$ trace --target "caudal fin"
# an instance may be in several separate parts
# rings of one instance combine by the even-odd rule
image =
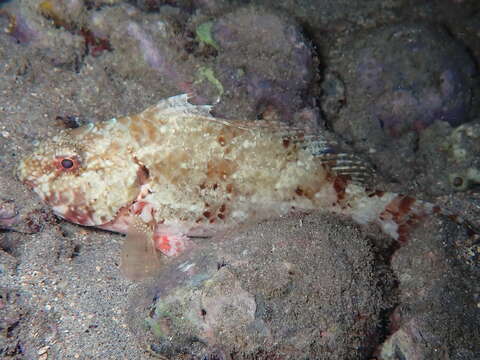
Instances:
[[[426,217],[438,214],[445,216],[456,223],[464,226],[470,235],[478,234],[480,232],[466,220],[441,207],[425,201],[419,200],[411,196],[381,191],[366,191],[355,185],[349,185],[346,191],[348,195],[345,205],[341,212],[348,213],[357,222],[361,224],[376,223],[382,228],[383,232],[390,236],[401,244],[406,243],[413,228],[423,221]]]

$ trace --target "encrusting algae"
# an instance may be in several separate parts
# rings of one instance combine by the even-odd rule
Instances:
[[[67,130],[40,144],[33,153],[21,161],[18,167],[18,177],[36,192],[60,217],[75,223],[127,234],[122,259],[123,272],[130,278],[140,278],[152,273],[158,251],[169,256],[180,254],[191,242],[190,237],[207,237],[233,229],[238,225],[280,216],[296,211],[321,210],[348,215],[361,224],[376,223],[391,237],[402,242],[411,226],[424,216],[439,211],[437,207],[410,197],[386,192],[366,190],[361,183],[369,174],[368,169],[352,156],[334,152],[331,146],[319,136],[312,136],[280,124],[266,121],[229,121],[213,117],[210,113],[211,106],[189,104],[187,95],[179,95],[166,99],[138,114]]]

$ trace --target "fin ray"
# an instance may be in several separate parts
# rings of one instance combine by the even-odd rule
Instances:
[[[330,170],[335,176],[342,176],[356,183],[365,184],[369,184],[373,182],[374,174],[374,170],[369,164],[359,157],[354,154],[341,152],[338,152],[336,148],[337,143],[324,140],[326,139],[310,137],[305,144],[304,147],[320,160],[322,164]]]
[[[327,140],[319,135],[311,134],[307,134],[305,130],[287,125],[276,121],[267,120],[245,121],[240,120],[236,121],[230,121],[212,116],[211,111],[212,105],[195,105],[188,102],[190,96],[186,94],[181,94],[161,100],[155,106],[155,110],[163,116],[179,116],[179,115],[200,117],[206,120],[211,121],[249,131],[262,130],[262,129],[272,131],[279,137],[292,142],[309,151],[323,163],[334,175],[343,176],[351,181],[366,184],[373,178],[373,171],[369,165],[358,157],[352,154],[339,152],[336,150],[337,142]]]
[[[193,115],[196,116],[200,116],[208,118],[213,118],[210,112],[211,112],[212,106],[210,105],[195,105],[188,102],[189,96],[188,94],[181,94],[174,96],[170,97],[160,100],[154,107],[157,112],[163,116],[183,114],[187,116]]]
[[[121,254],[121,271],[125,277],[131,280],[141,280],[153,276],[158,271],[160,264],[159,256],[156,251],[150,234],[136,230],[129,230],[123,244]]]

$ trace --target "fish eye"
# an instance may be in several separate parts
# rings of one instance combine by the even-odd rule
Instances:
[[[63,171],[70,172],[75,171],[79,168],[80,162],[79,164],[79,159],[75,156],[57,156],[55,159],[55,166],[59,171]]]
[[[68,169],[72,168],[74,164],[72,160],[68,158],[66,158],[61,161],[61,165],[63,168]]]

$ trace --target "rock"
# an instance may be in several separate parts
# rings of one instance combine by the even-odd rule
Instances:
[[[449,182],[452,188],[458,191],[464,191],[480,184],[480,119],[476,121],[461,125],[453,131],[447,140],[448,158],[449,169],[455,169],[455,171],[451,171],[448,177]]]
[[[476,72],[474,64],[465,48],[441,29],[421,24],[401,24],[387,26],[353,35],[350,42],[340,48],[341,57],[333,60],[335,64],[333,68],[341,77],[345,84],[345,90],[348,95],[345,106],[340,110],[339,116],[330,119],[335,132],[353,143],[357,150],[367,152],[384,173],[402,183],[412,180],[419,169],[414,168],[419,133],[437,121],[444,121],[455,127],[470,120],[469,115],[472,99],[473,77]]]
[[[208,244],[198,251],[180,259],[162,272],[145,291],[143,296],[136,295],[132,303],[130,315],[132,328],[152,350],[162,356],[177,359],[183,355],[198,359],[216,354],[217,358],[228,358],[227,354],[236,354],[234,358],[243,359],[247,358],[266,359],[276,355],[286,359],[312,358],[319,359],[357,359],[370,353],[379,341],[383,310],[393,304],[386,294],[394,284],[388,272],[378,264],[369,242],[358,228],[347,220],[327,215],[306,215],[266,222],[217,242]],[[145,317],[149,328],[147,332],[140,330]]]
[[[291,123],[295,120],[293,116],[309,103],[309,97],[304,97],[312,86],[316,75],[316,64],[312,48],[302,34],[298,25],[285,17],[257,6],[248,6],[236,10],[210,22],[194,23],[198,35],[198,28],[203,35],[200,39],[211,39],[210,44],[212,48],[216,47],[214,54],[196,74],[195,88],[197,93],[214,101],[219,98],[220,102],[215,108],[217,113],[228,118],[254,118],[275,119]],[[209,28],[211,32],[207,37],[205,33]]]
[[[419,172],[417,179],[420,183],[425,184],[425,189],[429,194],[438,195],[447,194],[453,191],[474,191],[477,185],[480,184],[480,164],[479,160],[480,150],[480,122],[478,119],[454,128],[445,122],[437,122],[421,133],[419,137],[417,157],[416,162]]]
[[[380,359],[391,360],[402,358],[409,359],[477,359],[480,355],[480,345],[477,341],[480,337],[480,332],[477,325],[480,320],[478,308],[480,300],[478,281],[479,271],[478,265],[468,265],[463,262],[461,254],[462,250],[468,243],[467,237],[463,229],[444,219],[434,218],[428,220],[414,232],[411,241],[395,253],[392,259],[392,268],[399,281],[399,304],[390,317],[390,326],[391,334],[380,348],[378,353]]]
[[[386,137],[384,136],[398,137],[409,131],[420,131],[438,120],[448,121],[454,127],[468,120],[472,91],[472,78],[475,73],[475,66],[465,49],[451,38],[442,30],[423,25],[413,25],[403,24],[379,28],[361,35],[354,36],[349,49],[345,48],[341,74],[345,82],[351,100],[345,114],[354,112],[364,115],[356,118],[356,122],[347,125],[355,141],[370,141],[374,144],[379,141],[373,136]],[[375,132],[367,137],[364,135],[371,131]]]

